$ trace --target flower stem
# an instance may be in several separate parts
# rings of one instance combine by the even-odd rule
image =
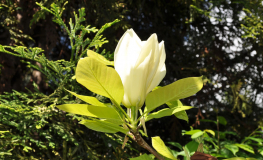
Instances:
[[[154,149],[147,144],[141,136],[137,130],[135,133],[132,131],[130,132],[132,133],[134,137],[134,141],[139,145],[150,152],[151,153],[158,159],[161,160],[165,160],[161,155],[157,153]]]

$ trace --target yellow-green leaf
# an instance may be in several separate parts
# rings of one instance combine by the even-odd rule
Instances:
[[[188,106],[180,106],[176,108],[165,108],[156,112],[154,112],[146,116],[146,120],[144,121],[148,121],[154,118],[161,118],[166,116],[170,116],[178,112],[186,110],[193,108],[194,107]]]
[[[146,103],[145,112],[147,113],[153,110],[157,107],[167,102],[173,101],[191,96],[198,92],[198,91],[202,89],[203,85],[202,77],[191,77],[183,79],[182,79],[175,82],[166,86],[159,88],[149,93],[146,98]]]
[[[87,58],[80,59],[77,66],[76,71],[76,77],[77,81],[91,91],[109,98],[116,103],[120,104],[122,100],[124,93],[124,91],[122,83],[120,77],[116,71],[112,68],[107,66],[95,59],[94,58],[86,57]]]
[[[106,64],[104,65],[109,65],[114,66],[114,62],[112,61],[107,60],[105,57],[91,50],[88,50],[87,53],[88,57],[90,57],[95,59],[101,62],[102,63]]]
[[[181,119],[187,121],[188,124],[189,120],[187,113],[185,112],[187,111],[181,111],[174,114],[178,119]],[[183,106],[183,105],[180,100],[176,100],[176,101],[167,102],[166,104],[171,108],[174,108],[179,106]]]
[[[73,95],[87,103],[88,103],[95,106],[100,106],[105,107],[106,105],[98,100],[94,97],[88,96],[79,95],[75,93],[68,90],[67,91],[69,92]]]
[[[176,157],[172,156],[174,155],[172,154],[164,143],[159,136],[155,136],[157,137],[152,137],[152,144],[154,149],[162,155],[173,160],[177,160]]]
[[[92,120],[84,120],[79,123],[82,124],[89,128],[90,129],[91,129],[95,131],[108,133],[112,133],[121,132],[125,134],[129,131],[128,129],[124,129],[124,128],[116,124],[111,123],[106,121],[101,120],[97,120],[96,119]]]
[[[121,121],[118,114],[115,110],[115,109],[108,107],[96,106],[84,104],[65,104],[56,106],[58,108],[64,111],[71,113],[82,115],[99,118],[113,119]]]
[[[206,129],[203,131],[211,134],[214,136],[215,136],[215,132],[212,130]]]

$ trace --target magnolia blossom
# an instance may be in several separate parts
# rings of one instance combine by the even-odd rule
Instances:
[[[165,60],[166,56],[164,46],[164,41],[158,43],[157,35],[153,34],[149,37],[147,41],[142,41],[132,29],[128,29],[125,33],[120,40],[116,48],[114,58],[114,63],[115,69],[119,74],[123,84],[124,88],[124,96],[122,101],[123,105],[129,108],[132,107],[141,108],[144,103],[146,97],[148,93],[158,86],[161,81],[164,77],[166,73]]]

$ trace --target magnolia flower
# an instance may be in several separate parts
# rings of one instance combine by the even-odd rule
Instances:
[[[165,60],[166,56],[164,46],[164,41],[158,43],[157,36],[156,34],[152,34],[147,41],[141,41],[140,39],[132,29],[128,29],[124,34],[120,40],[116,48],[114,58],[114,63],[115,69],[119,74],[123,84],[124,88],[124,96],[122,101],[123,105],[129,108],[132,107],[141,108],[145,100],[148,93],[158,86],[161,81],[164,77],[166,73]]]

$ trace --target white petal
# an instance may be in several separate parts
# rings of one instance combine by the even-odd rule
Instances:
[[[159,84],[165,76],[166,74],[166,69],[165,62],[166,56],[164,46],[164,42],[162,42],[164,41],[160,42],[159,46],[159,50],[160,56],[158,67],[156,73],[153,78],[151,82],[151,83],[147,89],[146,95],[147,94],[157,86],[159,85]]]
[[[134,31],[131,29],[129,30],[127,30],[120,40],[115,50],[114,61],[114,66],[116,70],[120,76],[122,80],[124,80],[126,76],[127,74],[128,76],[130,68],[132,65],[133,67],[136,62],[138,57],[141,50],[141,41]]]

